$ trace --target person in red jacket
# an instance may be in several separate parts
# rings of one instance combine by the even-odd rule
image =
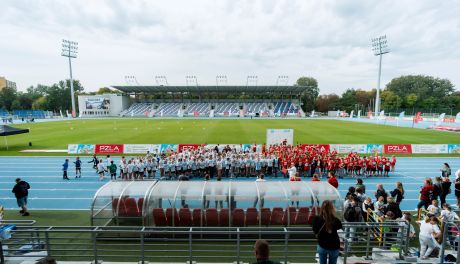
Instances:
[[[424,185],[420,191],[420,200],[417,206],[417,209],[419,209],[423,206],[426,210],[431,203],[433,196],[434,189],[431,178],[426,178],[424,182]]]
[[[334,172],[329,172],[328,175],[328,183],[330,184],[337,189],[338,187],[338,182]]]

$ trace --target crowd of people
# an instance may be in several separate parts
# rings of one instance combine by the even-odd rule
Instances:
[[[148,153],[144,156],[130,158],[122,157],[118,164],[115,164],[109,154],[103,159],[94,156],[90,162],[97,171],[102,181],[108,172],[113,180],[120,178],[124,180],[138,180],[158,177],[166,179],[176,179],[181,175],[204,178],[205,175],[220,178],[255,177],[261,174],[268,176],[289,178],[294,168],[299,177],[313,177],[316,173],[319,178],[325,177],[329,172],[333,172],[339,178],[348,176],[355,177],[389,176],[390,171],[394,171],[396,164],[396,157],[386,157],[377,154],[373,156],[361,156],[354,152],[341,156],[334,150],[330,151],[319,146],[281,145],[264,146],[258,151],[256,145],[247,150],[232,148],[228,146],[217,146],[213,148],[200,147],[196,149],[189,149],[179,152],[169,151],[161,153]],[[75,162],[76,176],[81,177],[81,162],[78,157]],[[68,160],[63,165],[63,178],[67,180]]]

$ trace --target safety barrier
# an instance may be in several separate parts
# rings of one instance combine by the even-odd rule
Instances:
[[[105,261],[176,262],[235,262],[240,263],[254,261],[253,247],[255,239],[265,239],[269,241],[271,249],[271,259],[283,262],[315,262],[316,248],[316,239],[310,227],[283,227],[269,228],[231,227],[227,228],[195,227],[186,228],[174,227],[58,227],[29,227],[21,226],[11,232],[12,238],[3,242],[9,248],[3,251],[8,258],[21,257],[33,260],[40,257],[51,256],[59,260],[90,260],[96,262]],[[343,223],[344,229],[340,234],[343,241],[342,257],[345,264],[350,256],[357,256],[367,259],[371,259],[373,251],[378,250],[380,254],[391,253],[395,254],[401,258],[408,254],[409,241],[408,236],[408,226],[405,222],[390,221],[381,223]],[[384,228],[382,240],[372,234],[370,230]]]

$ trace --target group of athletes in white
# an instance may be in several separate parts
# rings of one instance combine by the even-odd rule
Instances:
[[[177,152],[170,150],[160,154],[147,152],[146,156],[139,156],[131,158],[122,157],[116,165],[109,154],[105,157],[105,162],[94,155],[92,161],[102,181],[105,177],[105,173],[110,173],[112,179],[133,180],[152,179],[158,177],[162,179],[177,179],[182,176],[189,178],[195,177],[202,178],[222,178],[253,177],[263,175],[289,178],[290,172],[294,166],[300,177],[309,176],[313,178],[313,174],[326,175],[328,171],[334,171],[340,176],[360,176],[362,172],[367,176],[380,175],[388,175],[390,168],[394,169],[396,161],[394,157],[392,159],[378,156],[366,158],[353,153],[340,157],[336,152],[317,148],[313,146],[306,149],[299,146],[281,145],[275,145],[267,147],[263,146],[261,150],[257,151],[255,146],[250,149],[239,149],[228,146],[217,146],[213,148],[200,147],[196,149],[187,149]]]

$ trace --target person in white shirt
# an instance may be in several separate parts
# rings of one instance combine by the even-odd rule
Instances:
[[[440,211],[441,211],[438,205],[438,201],[437,200],[433,200],[431,205],[429,206],[428,206],[427,210],[428,212],[436,217],[439,217],[440,215]]]
[[[295,178],[297,173],[297,170],[294,163],[291,163],[291,167],[288,170],[288,174],[290,179]]]
[[[260,208],[263,208],[264,204],[265,186],[265,184],[263,183],[258,185],[260,200]],[[266,182],[265,177],[264,179],[264,174],[259,174],[256,180],[256,182]],[[258,197],[256,197],[253,206],[255,208],[257,208],[258,201],[259,201]]]
[[[441,218],[443,222],[453,222],[457,219],[459,219],[458,215],[456,213],[452,212],[450,205],[446,204],[443,205],[443,209],[441,212]]]
[[[99,180],[101,180],[101,181],[105,179],[105,175],[104,174],[106,170],[106,167],[103,162],[102,159],[101,159],[97,166],[97,170],[99,175]]]
[[[419,241],[420,243],[420,255],[421,259],[428,259],[433,250],[437,247],[434,241],[434,239],[440,236],[441,232],[438,226],[438,219],[433,216],[431,217],[425,219],[427,220],[417,221],[420,225]]]

